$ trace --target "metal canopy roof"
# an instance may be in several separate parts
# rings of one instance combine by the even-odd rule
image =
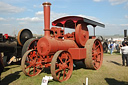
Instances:
[[[84,23],[88,25],[92,25],[94,27],[98,26],[103,27],[105,27],[105,25],[101,23],[88,19],[83,17],[75,16],[65,16],[67,17],[63,17],[56,20],[52,22],[53,27],[54,26],[58,26],[63,27],[71,28],[75,29],[75,25],[82,23]]]

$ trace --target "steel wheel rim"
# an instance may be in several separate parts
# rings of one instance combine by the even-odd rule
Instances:
[[[37,49],[37,45],[38,39],[36,39],[32,41],[29,46],[28,50],[31,49],[35,49],[36,50]]]
[[[103,57],[103,51],[101,42],[99,40],[95,40],[93,45],[92,52],[92,56],[93,64],[95,69],[99,69],[100,68],[102,64],[103,59],[102,55]]]
[[[37,49],[37,45],[38,39],[32,38],[28,40],[27,40],[24,44],[22,48],[22,56],[23,56],[25,52],[31,49],[35,49],[36,50]]]
[[[41,71],[42,70],[42,66],[41,61],[39,57],[40,57],[38,54],[37,50],[28,50],[24,55],[22,59],[21,65],[23,73],[28,76],[32,76],[30,77],[38,75]],[[28,57],[28,55],[29,55],[29,56]]]
[[[54,79],[60,81],[61,82],[65,81],[69,79],[72,73],[73,69],[73,61],[71,55],[70,56],[69,52],[65,51],[58,51],[53,57],[51,64],[51,72]]]

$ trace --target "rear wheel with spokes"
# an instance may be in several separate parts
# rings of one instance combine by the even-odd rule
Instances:
[[[87,68],[95,69],[96,70],[100,68],[102,64],[103,58],[103,48],[100,40],[98,39],[89,39],[86,44],[85,46],[86,50],[86,55],[85,64]]]

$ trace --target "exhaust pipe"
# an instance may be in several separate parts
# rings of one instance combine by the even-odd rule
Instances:
[[[50,7],[51,3],[47,2],[45,2],[42,4],[44,7],[44,32],[45,30],[44,36],[50,37]]]

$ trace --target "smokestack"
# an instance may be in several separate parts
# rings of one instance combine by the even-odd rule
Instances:
[[[127,30],[124,30],[124,41],[128,40],[127,39]]]
[[[42,4],[44,7],[44,32],[45,30],[44,36],[50,37],[50,7],[51,3],[47,2],[45,2]]]

